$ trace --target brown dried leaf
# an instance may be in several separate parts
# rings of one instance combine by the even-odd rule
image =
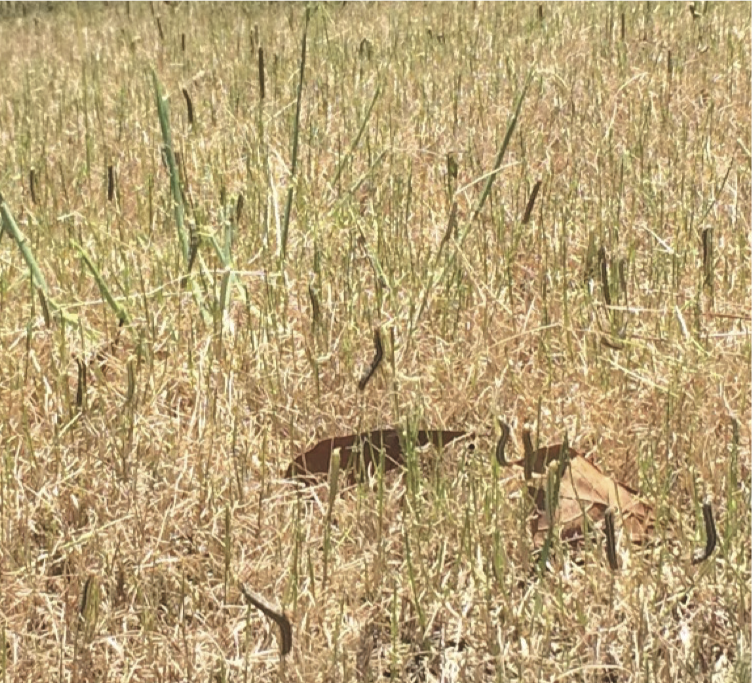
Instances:
[[[340,449],[340,466],[342,470],[350,468],[360,470],[360,459],[368,472],[372,472],[380,461],[382,448],[384,452],[385,473],[404,464],[404,455],[400,444],[398,432],[394,429],[385,429],[362,434],[354,434],[323,440],[308,451],[294,460],[287,469],[285,477],[307,479],[311,475],[328,473],[332,454],[335,449]],[[465,431],[424,430],[417,432],[416,443],[420,446],[431,444],[435,446],[445,445],[470,433]]]
[[[594,523],[603,522],[607,509],[612,508],[620,511],[624,528],[629,532],[632,542],[641,543],[653,521],[653,510],[640,500],[637,491],[607,476],[580,453],[572,449],[568,449],[561,477],[555,515],[555,523],[560,527],[563,539],[572,540],[581,538],[584,513]],[[529,431],[522,433],[526,451],[526,458],[508,463],[504,455],[504,449],[509,437],[509,427],[502,423],[502,436],[497,447],[496,457],[501,465],[524,467],[527,459],[529,480],[528,491],[537,506],[531,522],[532,532],[536,544],[543,542],[550,523],[546,507],[546,492],[544,483],[538,484],[532,474],[544,475],[551,463],[558,463],[562,453],[563,443],[534,450]]]
[[[637,491],[607,476],[580,454],[571,450],[560,481],[558,503],[556,507],[555,522],[560,527],[563,538],[574,540],[582,536],[583,512],[594,523],[602,523],[609,508],[619,510],[624,528],[630,535],[632,542],[640,543],[645,540],[647,530],[652,522],[652,508],[640,501]],[[536,503],[536,512],[531,522],[535,543],[543,542],[550,523],[546,509],[544,487],[529,486],[529,491]],[[550,453],[552,448],[561,448],[557,446],[546,449]]]

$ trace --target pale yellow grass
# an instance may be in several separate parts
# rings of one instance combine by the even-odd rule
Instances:
[[[286,261],[279,259],[279,226],[287,194],[304,6],[201,6],[184,3],[31,11],[12,6],[0,20],[0,59],[5,73],[0,115],[0,190],[29,241],[56,301],[80,319],[80,327],[46,326],[16,244],[6,235],[0,244],[0,444],[0,673],[3,681],[227,681],[264,680],[599,681],[750,680],[750,6],[699,2],[700,18],[679,4],[568,5],[523,5],[322,5],[311,17],[301,119],[299,159]],[[497,416],[514,426],[511,448],[521,455],[520,428],[537,419],[543,444],[568,438],[607,473],[638,489],[657,514],[654,544],[641,549],[619,540],[620,572],[610,572],[600,536],[577,552],[555,543],[548,571],[538,574],[520,476],[493,465]],[[472,430],[476,439],[421,453],[405,472],[344,491],[330,502],[326,483],[302,492],[281,477],[290,459],[322,438],[392,425]],[[186,217],[197,224],[208,269],[206,301],[219,296],[222,270],[206,238],[224,239],[218,212],[243,193],[245,206],[231,256],[248,301],[235,289],[229,311],[204,316],[181,279],[186,269],[179,252],[149,67],[153,64],[170,98],[173,137],[185,168]],[[487,203],[475,221],[469,219],[507,128],[514,100],[530,69],[534,73],[518,125]],[[245,604],[237,580],[284,609],[293,626],[293,652],[281,660],[277,628]],[[84,244],[111,290],[135,321],[122,332],[70,240]],[[720,543],[707,563],[691,565],[692,552],[704,544],[701,504],[712,500]],[[438,254],[448,221],[447,159],[457,160],[458,229]],[[386,359],[363,393],[356,386],[372,357],[372,328],[382,326]],[[378,86],[380,93],[363,136],[332,185]],[[605,246],[613,306],[606,308],[596,251]],[[704,284],[702,234],[709,227],[713,246],[709,283]],[[77,357],[88,363],[87,392],[77,408]],[[259,105],[257,47],[265,49],[266,100]],[[521,223],[532,185],[543,181],[529,224]],[[116,170],[118,202],[107,202],[107,166]],[[190,92],[197,120],[189,129],[181,87]],[[378,286],[368,253],[375,255],[386,281]],[[314,321],[309,284],[316,290],[321,317]],[[35,168],[35,204],[29,191],[29,169]]]

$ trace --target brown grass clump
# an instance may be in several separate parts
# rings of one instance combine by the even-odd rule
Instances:
[[[750,677],[750,81],[750,8],[740,4],[460,4],[364,6],[232,5],[114,3],[102,7],[9,5],[1,10],[0,190],[5,215],[0,264],[0,681],[377,681],[745,681]],[[600,516],[576,547],[564,542],[556,515],[543,562],[530,525],[534,510],[519,468],[500,468],[494,456],[499,417],[512,425],[509,459],[523,458],[520,430],[529,421],[540,445],[569,442],[603,476],[626,485],[653,514],[645,543],[632,543],[617,512],[607,554]],[[332,479],[307,488],[283,478],[290,462],[323,440],[382,429],[400,433],[401,466],[353,483],[330,462]],[[474,450],[463,440],[419,446],[421,429],[474,433]],[[706,543],[705,503],[714,513],[718,544],[708,560],[692,562]]]

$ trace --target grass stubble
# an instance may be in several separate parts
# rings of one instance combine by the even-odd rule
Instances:
[[[0,16],[0,63],[5,64],[0,125],[0,186],[5,239],[0,240],[0,680],[336,680],[745,681],[750,675],[750,22],[748,4],[509,4],[337,6],[151,4],[42,8],[11,3]],[[498,417],[513,425],[509,448],[523,453],[515,433],[535,419],[535,445],[559,442],[588,453],[603,471],[638,489],[657,514],[653,541],[640,549],[621,533],[618,512],[577,552],[547,534],[544,567],[530,537],[524,479],[495,462]],[[352,486],[333,457],[329,483],[301,490],[281,476],[292,458],[322,438],[391,426],[404,430],[405,469]],[[419,452],[413,436],[421,428],[470,430],[479,435],[471,452],[462,441]],[[369,330],[378,330],[372,367]]]

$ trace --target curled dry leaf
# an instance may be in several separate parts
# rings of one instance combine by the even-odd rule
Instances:
[[[703,514],[705,527],[706,545],[704,549],[694,554],[692,560],[692,564],[698,564],[703,562],[711,556],[716,546],[717,540],[717,533],[713,516],[711,503],[707,500],[703,505]]]
[[[366,472],[373,472],[380,462],[382,449],[384,453],[384,471],[390,471],[404,464],[404,457],[397,430],[393,429],[377,430],[362,434],[354,434],[327,439],[320,442],[292,462],[286,472],[286,478],[300,478],[305,479],[312,475],[328,473],[333,450],[340,449],[340,467],[344,470],[350,468],[360,471],[361,459]],[[465,431],[421,430],[416,433],[416,444],[421,447],[431,444],[437,447],[447,444],[470,433]]]
[[[526,479],[530,479],[531,473],[545,474],[549,464],[558,460],[561,454],[562,444],[557,444],[552,446],[542,447],[532,452],[534,450],[530,441],[530,435],[527,431],[523,433],[523,439],[525,443],[526,453],[525,458],[509,462],[505,458],[505,450],[510,434],[509,426],[502,422],[501,424],[502,435],[496,448],[496,458],[500,465],[526,467]],[[574,450],[568,449],[569,457],[577,454]]]
[[[640,500],[638,492],[606,475],[576,450],[568,448],[561,472],[558,501],[555,510],[554,520],[561,530],[562,538],[573,541],[581,538],[585,513],[591,522],[598,523],[604,521],[607,509],[612,508],[617,512],[632,542],[639,543],[643,542],[654,520],[652,508]],[[508,463],[504,457],[504,448],[509,435],[508,427],[502,424],[502,436],[495,454],[501,465],[525,466],[528,491],[535,504],[535,511],[530,522],[535,544],[543,543],[550,524],[546,503],[545,480],[536,479],[532,474],[543,475],[551,464],[559,461],[562,454],[562,444],[533,449],[529,431],[523,432],[526,454],[524,459]]]
[[[619,566],[616,548],[615,525],[614,527],[613,511],[609,508],[605,513],[605,527],[606,545],[607,557],[611,571],[617,571]]]
[[[290,621],[280,609],[272,605],[260,595],[249,590],[244,584],[240,583],[240,589],[248,603],[260,610],[265,616],[276,623],[280,630],[280,647],[282,656],[286,656],[292,650],[292,627]]]
[[[383,358],[383,346],[380,331],[377,327],[374,331],[374,339],[375,355],[369,368],[359,382],[358,387],[360,391],[364,390],[368,382],[375,373]]]

